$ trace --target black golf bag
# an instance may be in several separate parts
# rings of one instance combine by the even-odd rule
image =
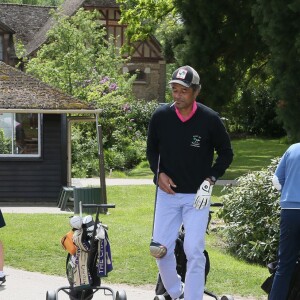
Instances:
[[[290,284],[288,296],[289,297],[285,300],[300,300],[300,256],[296,262],[296,263],[292,278]],[[270,294],[274,278],[277,268],[277,261],[275,262],[269,263],[267,266],[269,271],[271,275],[265,280],[261,286],[261,287],[268,295]]]

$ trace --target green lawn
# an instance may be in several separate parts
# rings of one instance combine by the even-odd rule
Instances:
[[[155,284],[157,276],[157,268],[154,260],[149,254],[149,242],[151,237],[154,197],[155,190],[154,186],[107,186],[108,202],[116,204],[116,209],[109,209],[110,215],[101,215],[102,221],[109,226],[109,234],[112,250],[114,269],[104,281],[115,283],[125,283],[134,285]],[[5,261],[7,265],[31,271],[36,271],[51,274],[65,276],[65,265],[66,253],[60,245],[60,239],[69,229],[69,215],[37,214],[5,214],[7,225],[1,232],[1,238],[4,242],[6,251]],[[258,299],[264,294],[259,286],[268,274],[266,268],[250,265],[233,257],[225,252],[220,246],[220,242],[215,234],[211,233],[207,237],[207,248],[209,252],[211,261],[211,269],[208,280],[207,288],[219,294],[252,295]],[[220,187],[216,187],[213,198],[215,202],[219,201]]]
[[[260,170],[270,164],[272,158],[276,157],[281,156],[290,145],[283,143],[277,139],[245,139],[243,140],[233,140],[232,145],[234,153],[234,159],[232,164],[223,177],[223,179],[234,179],[250,171],[255,171]]]
[[[265,139],[247,138],[249,139],[237,140],[232,140],[232,146],[234,153],[234,158],[233,162],[222,178],[223,179],[235,179],[240,176],[250,171],[255,171],[260,170],[270,164],[272,158],[282,155],[289,146],[289,144],[285,144],[278,139]],[[150,170],[147,162],[143,162],[136,168],[130,172],[129,172],[128,176],[138,178],[152,178],[152,174]],[[113,174],[114,178],[115,177],[119,176],[119,173]]]

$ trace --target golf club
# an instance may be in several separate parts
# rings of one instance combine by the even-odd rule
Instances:
[[[165,256],[167,252],[167,248],[159,243],[154,241],[153,238],[154,228],[155,220],[156,206],[157,202],[158,184],[159,171],[160,161],[160,154],[158,158],[158,163],[156,175],[156,188],[155,193],[154,212],[153,216],[152,233],[152,237],[150,245],[150,253],[153,257],[157,258],[161,258]]]

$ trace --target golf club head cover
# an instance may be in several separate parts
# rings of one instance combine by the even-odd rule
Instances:
[[[167,252],[167,248],[159,243],[152,241],[151,240],[150,247],[150,253],[153,257],[157,258],[161,258],[165,256]]]
[[[200,186],[196,194],[193,207],[199,210],[204,208],[211,204],[210,203],[210,202],[213,185],[211,185],[209,181],[205,180],[204,180],[202,184]]]

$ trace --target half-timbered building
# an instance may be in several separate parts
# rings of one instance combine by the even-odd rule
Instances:
[[[43,44],[47,42],[47,32],[54,24],[54,20],[50,17],[49,13],[51,9],[55,9],[55,7],[48,7],[12,4],[0,4],[0,60],[14,66],[17,61],[15,55],[13,41],[13,35],[23,43],[29,56],[34,56],[36,52]],[[162,54],[161,46],[153,35],[148,40],[134,43],[132,46],[134,52],[130,54],[131,59],[129,63],[123,66],[122,71],[138,74],[133,86],[134,93],[138,99],[153,100],[164,103],[166,76],[165,61]],[[62,13],[68,16],[75,14],[79,8],[83,8],[87,10],[98,10],[101,16],[100,18],[102,25],[106,27],[109,35],[112,34],[115,38],[117,47],[121,47],[125,42],[125,32],[126,26],[119,23],[120,17],[120,11],[119,6],[115,0],[66,0],[61,7]]]

